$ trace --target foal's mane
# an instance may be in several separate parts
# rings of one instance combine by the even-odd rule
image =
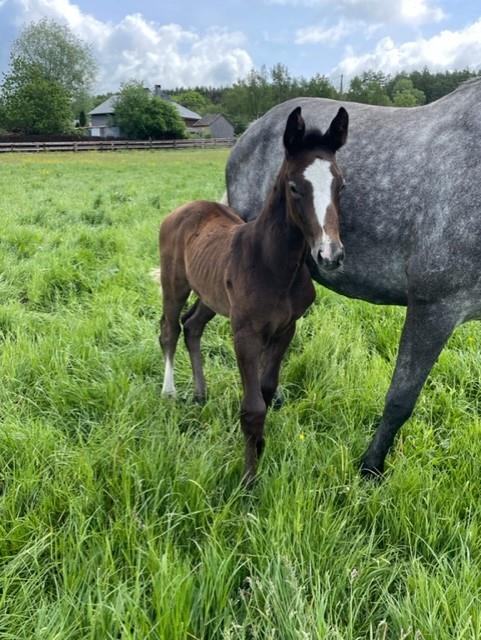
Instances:
[[[311,151],[323,146],[325,146],[325,142],[324,135],[321,130],[312,128],[306,131],[305,135],[302,142],[302,149],[307,151]]]

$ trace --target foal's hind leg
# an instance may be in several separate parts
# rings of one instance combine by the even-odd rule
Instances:
[[[161,320],[159,341],[164,354],[165,362],[165,368],[162,395],[166,395],[175,396],[174,373],[173,367],[176,348],[181,329],[179,322],[180,314],[190,292],[190,289],[187,283],[178,288],[170,287],[168,283],[162,283],[163,297],[163,314]]]
[[[411,304],[408,308],[400,344],[396,367],[386,399],[383,416],[370,445],[363,457],[361,465],[361,474],[365,476],[378,476],[383,473],[385,458],[394,440],[396,433],[412,413],[416,400],[433,365],[457,323],[456,304]]]
[[[193,311],[190,310],[182,320],[184,332],[184,338],[189,354],[192,366],[195,389],[195,399],[201,402],[205,401],[206,391],[205,379],[203,373],[202,360],[200,348],[200,341],[204,330],[207,323],[215,316],[215,312],[199,300],[195,305]]]

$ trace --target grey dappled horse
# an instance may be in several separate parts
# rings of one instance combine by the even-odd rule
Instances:
[[[400,427],[410,416],[427,375],[455,327],[469,319],[481,319],[481,78],[463,83],[456,91],[429,105],[415,108],[395,108],[346,103],[350,118],[349,143],[338,153],[338,161],[347,183],[341,197],[340,223],[345,255],[343,268],[331,271],[311,267],[311,274],[320,283],[341,294],[375,303],[405,305],[407,312],[394,373],[387,395],[382,419],[361,463],[361,472],[366,475],[383,473],[386,456]],[[282,131],[288,114],[297,105],[301,106],[307,126],[321,127],[335,115],[340,102],[315,98],[302,98],[288,101],[275,107],[251,126],[234,147],[227,165],[228,203],[246,220],[259,212],[283,160]]]

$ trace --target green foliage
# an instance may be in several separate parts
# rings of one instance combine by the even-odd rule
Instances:
[[[84,110],[81,110],[79,116],[79,126],[81,127],[85,127],[87,123],[87,118]]]
[[[35,65],[23,63],[20,59],[14,59],[10,73],[6,76],[3,86],[2,98],[6,127],[27,134],[50,134],[68,132],[71,128],[70,96],[67,91],[59,82],[44,75],[43,69]]]
[[[47,18],[27,25],[13,44],[10,57],[10,68],[4,79],[2,90],[3,116],[7,126],[27,134],[50,134],[63,133],[71,129],[71,122],[82,110],[86,111],[89,107],[89,99],[87,91],[95,73],[96,65],[88,46],[76,37],[67,27]]]
[[[6,108],[4,100],[4,96],[0,93],[0,132],[2,131],[6,131],[7,129],[7,117]]]
[[[432,102],[455,90],[462,82],[479,75],[479,73],[467,69],[463,70],[432,73],[426,67],[421,71],[414,71],[408,74],[400,74],[401,76],[409,78],[413,82],[413,86],[424,93],[427,104]],[[400,76],[395,76],[394,81]]]
[[[0,164],[0,355],[2,428],[0,432],[1,517],[0,524],[0,636],[17,640],[141,640],[218,640],[473,640],[481,637],[481,511],[478,476],[481,463],[480,326],[474,322],[458,328],[431,374],[413,416],[405,426],[391,456],[386,481],[378,486],[360,481],[356,466],[381,409],[395,359],[404,310],[353,301],[317,286],[317,303],[302,320],[280,376],[286,404],[267,419],[267,442],[257,484],[249,495],[239,486],[243,450],[238,418],[240,389],[228,320],[215,318],[208,327],[202,342],[210,398],[204,408],[192,403],[190,361],[181,340],[174,370],[180,398],[175,402],[160,399],[163,365],[157,339],[162,300],[148,272],[158,263],[157,236],[159,220],[180,203],[198,198],[217,199],[224,187],[225,151],[58,154],[5,154]]]
[[[407,107],[419,106],[425,103],[425,96],[423,92],[415,88],[411,79],[404,77],[400,77],[393,83],[392,96],[394,106]]]
[[[391,104],[391,99],[386,91],[387,77],[381,72],[368,71],[359,76],[355,76],[351,81],[349,89],[345,97],[350,101],[358,102],[377,105],[387,106]]]
[[[262,66],[261,71],[252,70],[245,80],[240,80],[224,91],[221,102],[222,108],[235,127],[236,133],[242,132],[249,123],[258,118],[275,105],[292,98],[303,96],[337,98],[337,92],[330,82],[325,77],[318,74],[307,80],[303,78],[297,79],[291,76],[286,66],[278,64],[269,70]]]
[[[176,109],[171,103],[151,94],[141,83],[133,82],[124,84],[115,105],[115,123],[127,137],[134,139],[145,139],[150,137],[155,139],[170,138],[182,138],[185,134],[185,126]]]
[[[199,92],[194,90],[190,90],[171,95],[173,100],[187,108],[201,115],[205,115],[214,112],[215,108],[214,104]]]
[[[101,104],[109,98],[115,94],[112,92],[108,92],[104,94],[98,94],[91,96],[92,108],[94,108],[99,105]]]
[[[22,65],[33,66],[41,70],[46,79],[59,83],[72,98],[88,89],[96,73],[96,64],[89,46],[75,36],[69,28],[50,19],[44,18],[37,22],[33,22],[25,26],[17,40],[13,43],[11,54],[12,64],[16,61],[21,61]]]

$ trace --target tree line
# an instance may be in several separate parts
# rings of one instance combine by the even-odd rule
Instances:
[[[244,79],[238,81],[230,87],[218,88],[195,87],[194,89],[178,88],[172,91],[172,96],[187,107],[202,113],[221,111],[234,123],[237,133],[242,132],[249,123],[258,118],[275,105],[286,100],[298,97],[320,97],[387,106],[412,107],[429,103],[455,90],[462,82],[479,74],[468,69],[433,73],[426,68],[420,71],[402,72],[392,76],[376,71],[367,71],[352,78],[346,90],[336,87],[327,77],[317,74],[310,78],[297,78],[291,76],[286,66],[279,63],[269,70],[264,67],[259,71],[254,70]]]
[[[46,19],[26,25],[11,48],[9,68],[0,85],[0,132],[13,131],[22,134],[67,134],[84,130],[88,112],[113,94],[94,95],[91,89],[97,73],[97,65],[90,46],[75,36],[68,27]],[[279,63],[268,69],[252,70],[247,77],[225,87],[180,87],[167,92],[172,100],[202,115],[221,112],[234,124],[236,133],[240,133],[252,122],[278,103],[301,96],[321,97],[388,106],[411,107],[429,103],[451,92],[461,83],[477,74],[469,69],[432,73],[426,68],[420,71],[403,72],[392,76],[376,71],[368,71],[354,77],[347,88],[336,86],[326,76],[316,74],[309,78],[293,77],[286,66]],[[115,117],[111,124],[119,126],[127,137],[138,138],[182,137],[186,135],[185,126],[172,104],[147,92],[142,84],[132,80],[119,88]]]

